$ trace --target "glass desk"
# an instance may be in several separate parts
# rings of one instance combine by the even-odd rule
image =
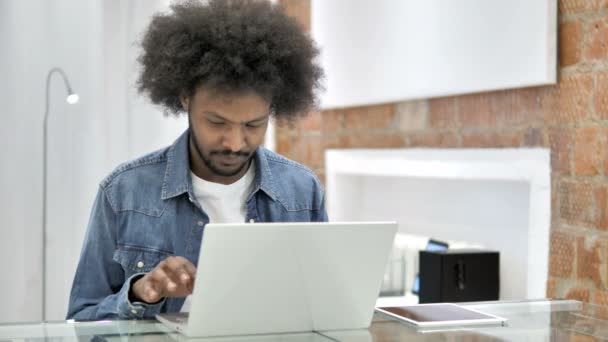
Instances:
[[[400,341],[469,341],[473,342],[492,341],[571,341],[584,342],[608,339],[608,307],[602,307],[571,300],[538,300],[536,301],[507,301],[461,304],[469,307],[509,319],[507,326],[501,327],[453,328],[437,331],[418,331],[409,325],[391,319],[379,313],[375,313],[370,330],[320,332],[204,338],[189,339],[197,341],[215,341],[219,342],[240,341],[320,342],[333,341],[362,342],[375,341],[379,342]],[[156,321],[126,321],[64,322],[0,324],[0,342],[69,341],[103,342],[120,341],[184,341],[188,339],[180,334],[173,332]]]

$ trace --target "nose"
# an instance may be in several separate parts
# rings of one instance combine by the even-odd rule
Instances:
[[[225,134],[223,138],[223,147],[229,149],[233,152],[237,152],[242,150],[246,145],[246,141],[245,133],[240,125],[233,125]]]

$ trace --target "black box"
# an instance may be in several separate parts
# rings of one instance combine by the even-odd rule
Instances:
[[[455,249],[457,250],[433,251],[419,251],[420,279],[419,303],[454,302],[499,300],[499,253],[495,251]]]

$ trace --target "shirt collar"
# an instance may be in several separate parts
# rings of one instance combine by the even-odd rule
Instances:
[[[192,181],[190,177],[189,148],[189,128],[171,145],[167,153],[167,163],[162,187],[161,200],[169,199],[185,193],[192,194]],[[267,159],[267,150],[262,147],[258,147],[255,152],[256,164],[255,162],[256,173],[252,195],[259,190],[264,191],[273,201],[277,199],[275,182]]]

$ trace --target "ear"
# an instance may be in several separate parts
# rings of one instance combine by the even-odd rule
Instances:
[[[180,95],[180,100],[182,107],[185,112],[188,112],[189,110],[189,106],[190,98],[184,94]]]

